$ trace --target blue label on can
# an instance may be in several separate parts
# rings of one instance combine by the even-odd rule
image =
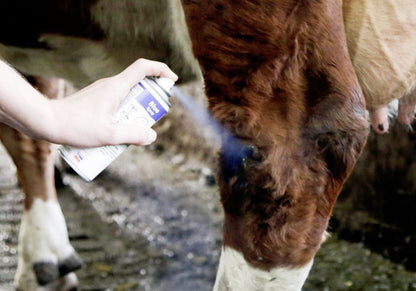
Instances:
[[[143,85],[139,83],[140,85],[144,90],[140,95],[136,97],[136,99],[143,107],[147,112],[152,119],[156,122],[164,115],[168,112],[163,108],[163,107],[157,100]]]

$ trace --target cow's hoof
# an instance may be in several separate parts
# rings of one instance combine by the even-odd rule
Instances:
[[[58,263],[50,262],[37,262],[33,264],[33,268],[37,281],[40,286],[44,286],[51,283],[55,281],[59,278],[64,276],[79,269],[83,266],[83,262],[79,256],[75,252]]]
[[[60,285],[61,278],[74,271],[82,267],[83,263],[69,242],[65,220],[59,205],[56,201],[51,200],[43,201],[40,199],[35,199],[30,209],[24,211],[19,235],[18,258],[18,265],[15,276],[15,282],[16,288],[23,290],[54,290],[48,287],[52,283]],[[59,288],[56,290],[63,290],[65,289]],[[41,289],[37,287],[42,285]],[[71,290],[69,288],[64,290]]]
[[[64,276],[69,273],[73,272],[83,267],[83,262],[81,258],[75,253],[74,253],[72,254],[61,261],[60,261],[58,266],[59,270],[60,277]]]
[[[54,278],[58,272],[58,268],[56,264],[52,263],[38,263],[35,267],[26,269],[26,270],[23,276],[21,276],[15,281],[16,291],[30,291],[34,290],[39,291],[76,291],[78,288],[78,279],[75,273],[69,273],[64,276],[59,278],[57,277],[52,281],[48,283],[46,281],[52,280],[53,276]],[[34,270],[36,268],[39,276],[37,279]],[[53,264],[54,269],[50,268]]]
[[[59,278],[59,271],[58,266],[56,263],[52,262],[38,262],[33,264],[33,268],[37,281],[40,286],[43,286],[55,281]]]

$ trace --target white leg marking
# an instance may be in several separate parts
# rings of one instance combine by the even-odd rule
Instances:
[[[22,218],[19,235],[18,248],[18,266],[15,277],[15,285],[24,290],[32,290],[33,284],[37,284],[33,270],[33,263],[38,262],[49,262],[58,263],[58,259],[62,259],[67,257],[74,252],[74,248],[70,245],[65,220],[58,202],[52,200],[44,201],[40,199],[35,199],[31,207],[28,211],[24,211]]]
[[[312,260],[304,266],[297,268],[277,268],[266,271],[255,268],[249,265],[241,254],[233,249],[225,247],[223,247],[222,251],[214,289],[216,291],[234,290],[243,291],[256,291],[254,290],[263,291],[271,290],[288,291],[297,291],[301,289],[308,275],[314,261]]]

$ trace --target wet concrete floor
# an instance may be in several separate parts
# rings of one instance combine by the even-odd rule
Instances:
[[[74,174],[64,174],[65,187],[59,189],[59,197],[67,223],[71,242],[86,264],[77,274],[80,281],[80,290],[176,290],[180,291],[210,290],[215,278],[221,242],[222,211],[219,203],[217,189],[212,182],[212,172],[202,163],[197,160],[185,159],[179,155],[156,157],[154,153],[143,148],[131,147],[92,183],[86,183]],[[327,241],[317,255],[313,269],[304,289],[308,291],[329,290],[416,290],[416,274],[405,270],[403,266],[395,264],[359,244],[340,241],[334,236]],[[0,290],[13,290],[12,282],[17,262],[17,238],[23,195],[17,186],[13,167],[4,152],[0,150]]]

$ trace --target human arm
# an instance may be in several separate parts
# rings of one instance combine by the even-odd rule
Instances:
[[[147,76],[158,76],[170,78],[176,81],[177,77],[165,64],[158,62],[143,59],[139,59],[117,75],[99,80],[79,91],[63,99],[53,100],[48,99],[35,89],[13,69],[5,63],[0,60],[0,122],[5,123],[30,136],[37,139],[44,139],[54,143],[84,147],[126,143],[127,144],[145,145],[154,141],[157,135],[152,129],[141,126],[118,124],[114,121],[114,115],[120,103],[135,84]]]

